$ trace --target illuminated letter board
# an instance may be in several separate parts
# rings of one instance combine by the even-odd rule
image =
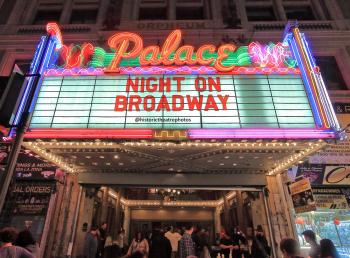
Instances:
[[[193,138],[335,138],[339,126],[330,103],[319,69],[315,63],[303,34],[296,27],[289,30],[282,43],[263,45],[257,42],[238,47],[232,44],[225,44],[218,47],[209,44],[195,48],[190,45],[180,45],[182,35],[179,30],[173,31],[160,46],[144,46],[142,37],[133,33],[117,33],[109,39],[110,52],[89,43],[78,45],[64,45],[57,25],[50,23],[49,32],[56,41],[55,56],[45,71],[34,107],[28,136],[40,131],[41,136],[53,137],[59,132],[78,130],[86,134],[100,130],[134,130],[138,129],[157,130],[185,130]],[[134,43],[133,47],[128,48],[129,43]]]

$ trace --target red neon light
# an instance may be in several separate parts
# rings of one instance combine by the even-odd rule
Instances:
[[[55,138],[59,139],[72,138],[105,138],[126,139],[138,139],[153,138],[153,130],[149,129],[31,129],[25,134],[25,138]]]
[[[299,68],[284,68],[268,67],[264,68],[260,67],[236,67],[232,70],[228,72],[222,73],[218,73],[214,67],[204,66],[183,66],[179,67],[175,66],[144,66],[142,67],[120,67],[118,71],[114,71],[123,74],[133,74],[137,75],[154,74],[167,74],[171,73],[178,74],[240,74],[279,74],[283,75],[292,74],[300,74]],[[66,69],[63,68],[59,69],[49,69],[45,71],[45,76],[69,76],[92,75],[105,75],[106,68],[78,68]]]
[[[46,24],[46,31],[51,35],[56,37],[58,41],[58,45],[57,43],[56,49],[60,49],[62,47],[63,43],[62,35],[60,30],[58,24],[54,22],[53,22]]]
[[[120,70],[119,65],[122,59],[127,58],[134,58],[140,55],[140,65],[147,65],[185,65],[209,64],[213,61],[212,59],[204,60],[202,56],[204,50],[215,51],[215,46],[211,45],[204,45],[199,48],[199,53],[195,55],[195,59],[191,59],[195,52],[193,45],[184,45],[179,47],[182,38],[180,30],[175,30],[169,34],[161,48],[160,54],[159,51],[159,46],[153,45],[143,48],[143,41],[141,37],[134,33],[127,32],[117,33],[111,36],[108,41],[108,45],[113,49],[115,49],[115,54],[110,65],[106,71],[111,71],[116,72]],[[236,67],[233,65],[229,66],[225,66],[221,63],[228,57],[228,51],[234,52],[237,48],[234,44],[223,44],[218,49],[218,56],[215,61],[214,67],[220,72],[225,72],[233,70]],[[132,49],[128,50],[131,43],[133,44]],[[170,55],[175,53],[174,57],[171,60]],[[150,58],[146,59],[147,54],[151,54]],[[180,57],[183,55],[184,53],[184,57]]]

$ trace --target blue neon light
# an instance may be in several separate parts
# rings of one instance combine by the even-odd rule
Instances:
[[[28,77],[30,78],[26,80],[25,90],[22,98],[17,112],[15,116],[15,118],[13,122],[13,125],[18,125],[19,120],[22,114],[24,106],[26,102],[34,79],[33,77]],[[41,39],[39,43],[32,62],[30,69],[30,74],[35,74],[39,63],[38,63],[42,54],[44,43],[46,39],[46,37],[41,37]]]
[[[50,60],[53,60],[52,56],[56,53],[54,52],[57,41],[56,37],[50,37],[42,37],[39,43],[36,51],[34,57],[33,61],[31,65],[30,74],[40,74],[40,77],[37,85],[38,85],[37,89],[36,89],[32,100],[28,100],[28,95],[32,88],[36,77],[31,77],[26,81],[25,90],[13,123],[13,125],[18,125],[20,119],[23,114],[23,110],[27,102],[28,101],[32,101],[28,111],[32,113],[35,103],[36,103],[36,99],[40,89],[42,79],[41,76],[48,66],[49,66]],[[9,136],[12,137],[15,132],[15,127],[10,130]],[[46,43],[48,44],[46,49],[43,48]],[[43,62],[39,61],[43,60]],[[49,40],[49,42],[46,41]]]
[[[318,109],[316,102],[315,97],[313,94],[311,86],[306,74],[305,68],[303,65],[302,60],[299,53],[297,49],[297,46],[294,37],[290,37],[288,40],[289,44],[291,47],[294,57],[297,60],[299,68],[300,68],[302,77],[305,83],[306,92],[307,92],[314,115],[315,121],[317,126],[322,127],[322,122]]]

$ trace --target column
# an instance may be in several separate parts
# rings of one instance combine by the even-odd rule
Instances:
[[[132,20],[136,20],[136,22],[139,18],[139,16],[140,2],[141,1],[137,0],[132,1],[134,2],[134,4],[129,4],[130,8],[134,8],[132,10]],[[131,1],[127,1],[130,2],[131,2]]]
[[[73,0],[66,0],[64,4],[60,19],[60,24],[69,24],[71,15],[72,14]]]
[[[103,23],[105,18],[106,18],[107,9],[109,5],[110,0],[101,0],[99,5],[99,9],[97,17],[97,21],[96,23],[98,28],[100,29]]]
[[[287,19],[284,9],[283,5],[282,0],[274,0],[274,4],[278,13],[278,17],[281,19],[279,20],[286,21]]]
[[[288,210],[284,206],[286,201],[287,200],[283,199],[284,193],[280,191],[280,187],[278,187],[278,183],[277,176],[267,176],[267,184],[269,192],[267,200],[268,209],[267,212],[271,220],[272,232],[274,234],[275,246],[276,251],[278,252],[278,244],[282,239],[286,237],[290,237],[294,235],[293,231],[290,227],[290,221],[288,224],[288,220],[290,220],[290,215]]]
[[[221,12],[221,1],[209,0],[210,7],[209,5],[208,8],[210,8],[212,13],[212,19],[216,27],[220,25],[221,28],[223,22]]]
[[[344,21],[344,16],[342,11],[340,7],[336,1],[332,0],[325,0],[325,4],[327,8],[329,11],[331,18],[335,20],[338,27],[338,28],[343,30],[347,29],[347,25],[345,19]]]
[[[129,206],[125,206],[124,211],[124,218],[123,227],[125,231],[125,236],[127,240],[129,240],[130,230],[130,218],[131,214],[130,213],[131,211]]]
[[[245,0],[237,0],[236,4],[237,12],[241,21],[242,27],[245,29],[250,29],[246,10],[245,4]]]
[[[121,220],[121,216],[120,216],[122,211],[121,202],[121,198],[123,197],[124,193],[124,189],[120,188],[119,187],[117,198],[115,202],[115,221],[114,225],[115,225],[114,229],[112,231],[113,235],[116,237],[118,233],[118,232],[123,225],[122,221],[119,220]]]
[[[168,0],[167,3],[167,11],[168,15],[167,16],[168,20],[176,20],[176,1],[170,0]]]
[[[106,222],[108,213],[108,194],[109,188],[107,187],[103,187],[102,206],[101,204],[101,215],[99,219],[99,223]]]
[[[221,220],[220,215],[221,209],[222,207],[220,206],[218,207],[216,207],[214,213],[214,219],[215,233],[220,233],[221,229]]]
[[[36,0],[32,0],[34,1],[29,1],[28,7],[26,11],[25,10],[25,15],[23,17],[23,24],[28,25],[32,24],[37,11],[38,1]]]
[[[241,229],[246,234],[247,222],[244,218],[243,213],[243,205],[242,192],[239,190],[236,191],[237,209],[237,215],[238,225],[240,225]]]
[[[21,24],[22,20],[21,19],[22,14],[24,11],[25,7],[28,2],[24,0],[17,0],[7,21],[7,24]]]
[[[232,222],[230,214],[230,206],[229,201],[226,196],[226,191],[225,191],[221,194],[223,194],[223,198],[224,204],[223,202],[224,220],[224,226],[226,230],[231,230],[232,226]]]
[[[314,9],[316,13],[316,19],[322,20],[326,20],[326,18],[319,2],[319,0],[311,0],[312,2],[312,9]]]

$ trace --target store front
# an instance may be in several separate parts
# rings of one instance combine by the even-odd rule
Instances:
[[[304,35],[294,26],[287,29],[282,43],[261,44],[254,42],[245,46],[208,44],[197,47],[180,43],[187,33],[175,30],[165,37],[162,45],[146,45],[138,34],[129,32],[118,32],[108,38],[109,50],[88,43],[64,45],[59,27],[52,23],[47,26],[49,36],[42,38],[33,61],[32,74],[39,73],[43,75],[39,80],[27,80],[26,87],[37,87],[33,101],[25,94],[22,101],[32,101],[32,116],[23,146],[43,159],[56,165],[67,173],[66,177],[69,182],[59,187],[57,201],[67,216],[61,222],[59,212],[53,211],[53,215],[64,227],[64,232],[71,230],[71,234],[67,238],[68,255],[78,254],[82,237],[88,226],[102,218],[114,217],[113,223],[125,224],[125,207],[134,202],[125,200],[121,192],[136,189],[171,189],[175,191],[227,191],[215,200],[205,200],[212,212],[202,211],[202,223],[217,233],[221,229],[215,221],[215,208],[226,205],[226,217],[235,217],[230,212],[231,203],[241,203],[237,218],[244,215],[243,202],[249,196],[256,196],[256,201],[262,208],[261,224],[252,220],[245,224],[245,231],[263,224],[276,258],[278,254],[277,244],[283,236],[293,236],[293,227],[283,198],[288,198],[285,187],[277,181],[281,173],[326,145],[326,141],[340,138],[339,127],[321,77]],[[164,205],[156,202],[157,211],[150,207],[143,211],[137,208],[128,212],[135,223],[127,227],[132,231],[139,227],[170,224],[180,225],[184,220],[148,220]],[[112,207],[99,212],[101,203],[108,204],[108,197],[112,206],[120,210],[113,215]],[[217,205],[230,191],[235,194],[225,204]],[[191,204],[183,218],[189,219],[194,213]],[[20,108],[14,119],[18,121],[22,114]],[[99,189],[108,189],[106,194],[98,195]],[[176,207],[177,203],[170,200],[168,205]],[[239,223],[238,219],[229,226]],[[48,246],[54,242],[51,237]],[[136,199],[140,202],[148,199]]]

